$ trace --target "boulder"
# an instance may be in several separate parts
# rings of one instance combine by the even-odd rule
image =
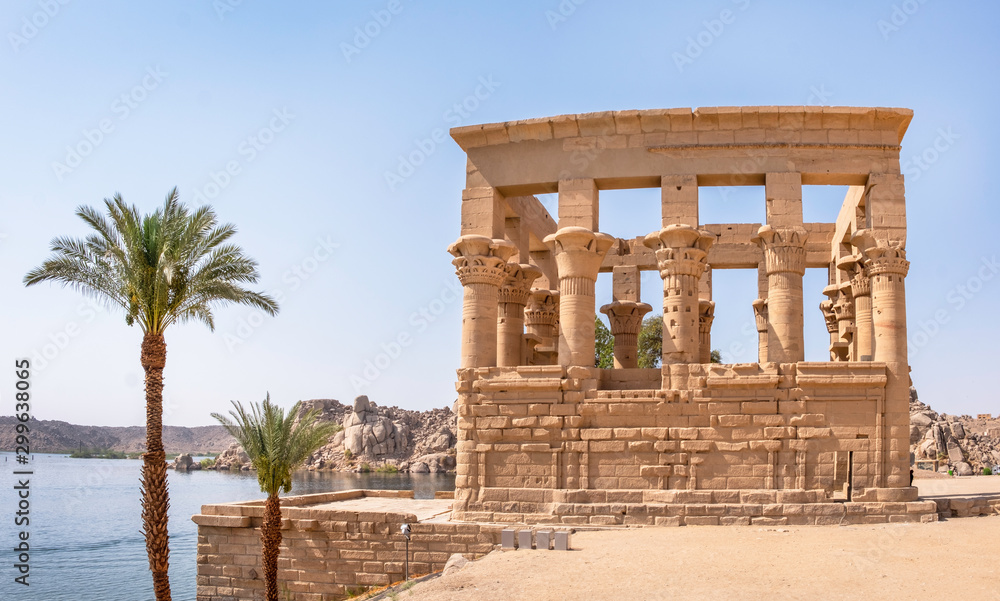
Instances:
[[[192,465],[195,465],[192,456],[189,454],[182,454],[177,456],[172,467],[177,471],[188,471],[192,469]],[[200,469],[200,465],[198,465],[198,469]]]
[[[964,476],[970,476],[973,474],[973,470],[970,464],[966,462],[962,461],[955,464],[955,471],[957,475]]]
[[[423,462],[418,461],[413,463],[409,469],[410,473],[429,473],[430,471],[429,466]]]
[[[402,424],[398,424],[381,412],[375,404],[370,402],[364,394],[354,400],[352,411],[344,416],[343,444],[345,449],[355,456],[374,460],[386,456],[397,455],[406,450],[408,443],[408,431]]]
[[[959,422],[952,422],[950,425],[952,435],[955,439],[960,440],[965,439],[966,435],[963,425]]]
[[[215,465],[216,469],[225,471],[230,470],[238,470],[250,463],[249,457],[238,443],[232,443],[229,448],[224,451],[217,457]]]
[[[463,555],[455,553],[451,555],[446,563],[441,576],[448,576],[463,569],[469,562]]]

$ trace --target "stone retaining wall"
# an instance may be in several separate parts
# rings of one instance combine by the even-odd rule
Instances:
[[[405,540],[400,533],[400,525],[411,523],[410,576],[440,571],[454,552],[472,558],[486,554],[499,544],[501,525],[419,522],[415,514],[317,509],[316,505],[368,496],[412,498],[412,491],[354,491],[282,498],[283,538],[279,560],[279,584],[294,594],[295,601],[331,601],[344,598],[350,591],[402,581],[404,577]],[[203,506],[202,513],[192,517],[198,525],[197,601],[241,601],[263,598],[260,529],[263,519],[263,501]]]

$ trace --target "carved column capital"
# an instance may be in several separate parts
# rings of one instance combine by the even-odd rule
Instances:
[[[755,320],[756,329],[758,333],[762,333],[767,332],[767,323],[768,319],[767,300],[765,299],[757,299],[752,302]]]
[[[851,283],[845,282],[836,287],[838,293],[837,298],[833,305],[833,310],[836,316],[838,322],[853,320],[854,316],[854,306]]]
[[[507,277],[507,261],[516,251],[516,247],[509,242],[477,235],[465,235],[449,246],[447,251],[456,258],[452,261],[456,268],[456,274],[463,285],[486,284],[499,287]]]
[[[691,226],[675,224],[649,234],[642,240],[645,246],[654,250],[661,276],[665,278],[672,276],[688,276],[700,278],[707,264],[707,254],[715,239],[714,235]]]
[[[805,245],[808,235],[805,229],[801,227],[774,227],[770,225],[764,225],[759,230],[753,241],[759,244],[764,252],[765,268],[767,275],[779,273],[793,273],[800,276],[804,275],[806,260]]]
[[[609,317],[611,335],[616,336],[623,334],[638,334],[644,316],[653,309],[649,304],[632,301],[615,301],[615,302],[601,306],[600,311]]]
[[[864,255],[859,253],[840,258],[837,262],[838,269],[843,270],[848,276],[852,288],[851,293],[852,297],[870,296],[870,281],[866,264],[867,260]]]
[[[699,332],[703,334],[710,332],[714,318],[715,303],[716,302],[704,299],[699,300]]]
[[[523,306],[527,304],[531,291],[531,283],[542,274],[537,267],[527,264],[508,263],[506,267],[507,275],[502,284],[499,294],[499,303],[509,303]]]
[[[596,281],[597,275],[605,255],[616,240],[612,236],[580,227],[567,227],[560,229],[556,232],[545,237],[544,242],[548,247],[555,257],[560,281],[570,278],[583,278]]]
[[[820,303],[819,307],[824,317],[825,324],[829,334],[838,334],[839,331],[837,321],[837,317],[834,311],[834,303],[830,300],[825,300]]]

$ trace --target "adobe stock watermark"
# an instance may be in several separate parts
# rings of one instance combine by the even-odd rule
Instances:
[[[8,33],[8,39],[15,54],[19,53],[23,47],[27,46],[61,11],[63,6],[69,4],[71,0],[38,0],[38,9],[30,15],[22,18],[21,25],[17,30]]]
[[[876,25],[885,42],[888,41],[891,35],[901,30],[920,9],[921,5],[925,4],[930,0],[905,0],[898,4],[893,4],[891,12],[888,19],[881,19],[877,21]]]
[[[75,314],[78,319],[68,321],[60,328],[46,333],[46,341],[32,349],[30,356],[35,373],[41,373],[65,351],[85,330],[85,326],[93,322],[96,318],[99,312],[109,313],[108,308],[103,306],[92,298],[86,298],[75,308]]]
[[[287,292],[295,292],[317,273],[322,265],[331,259],[340,244],[332,241],[330,235],[317,237],[316,244],[304,258],[286,270],[282,275],[281,281],[285,286],[267,291],[279,305],[283,304],[287,298]],[[259,309],[254,309],[239,321],[233,331],[224,334],[223,339],[227,348],[232,354],[243,344],[271,317]]]
[[[561,0],[554,10],[552,9],[545,11],[545,17],[551,29],[555,31],[560,24],[567,22],[569,18],[575,14],[579,6],[584,4],[587,0]]]
[[[679,73],[683,73],[685,67],[692,64],[725,32],[727,27],[735,23],[739,14],[729,9],[723,9],[716,19],[702,21],[703,29],[693,36],[686,37],[687,44],[683,52],[675,51],[671,56]],[[739,11],[744,11],[751,5],[751,0],[731,0],[737,7]]]
[[[805,106],[816,106],[829,105],[829,101],[834,96],[833,92],[827,90],[824,84],[819,84],[819,86],[811,86],[809,90],[810,94],[806,100]]]
[[[212,7],[216,14],[220,22],[225,20],[227,14],[234,12],[239,7],[243,4],[244,0],[213,0]]]
[[[948,290],[943,298],[949,307],[937,309],[930,319],[922,319],[916,320],[915,327],[911,327],[907,334],[907,351],[910,358],[914,357],[933,340],[952,319],[954,314],[962,311],[970,301],[986,288],[987,284],[995,278],[1000,270],[1000,262],[994,254],[990,258],[982,257],[975,273],[964,282]]]
[[[116,131],[116,124],[128,119],[141,104],[146,101],[150,93],[158,88],[169,74],[157,66],[147,66],[145,74],[138,83],[112,101],[109,108],[112,116],[101,119],[94,128],[84,128],[81,132],[81,139],[74,144],[65,146],[66,154],[62,162],[54,161],[51,166],[55,175],[60,182],[82,165],[83,161],[105,142],[108,136]]]
[[[386,170],[383,176],[386,184],[392,192],[415,173],[447,138],[448,132],[447,128],[435,128],[426,137],[414,139],[414,149],[398,156],[399,163],[394,171]],[[492,75],[478,77],[478,84],[472,92],[459,102],[455,103],[443,113],[442,119],[454,127],[460,126],[488,99],[493,95],[497,88],[501,87],[501,83],[495,81]]]
[[[938,134],[930,145],[923,149],[919,154],[915,155],[901,163],[901,169],[911,183],[916,181],[938,161],[942,155],[951,149],[956,140],[960,139],[959,135],[954,133],[951,127],[946,128],[938,128],[936,133]]]
[[[277,134],[285,130],[295,117],[286,108],[272,110],[273,116],[267,125],[240,141],[236,148],[236,152],[243,160],[245,164],[250,164],[269,146],[275,141]],[[224,190],[230,186],[234,178],[244,172],[240,157],[226,162],[222,169],[208,172],[210,181],[195,191],[192,199],[202,204],[206,204],[220,195]]]
[[[353,57],[361,54],[393,21],[405,8],[400,0],[390,0],[384,8],[369,12],[372,18],[361,26],[355,27],[355,34],[350,42],[341,42],[340,49],[347,63],[351,62]]]
[[[381,377],[416,339],[423,333],[446,311],[447,307],[463,298],[463,287],[457,279],[449,279],[443,286],[436,297],[410,314],[408,321],[409,327],[401,331],[391,340],[380,345],[380,350],[373,356],[365,360],[362,365],[348,378],[357,395],[361,394],[363,390]]]

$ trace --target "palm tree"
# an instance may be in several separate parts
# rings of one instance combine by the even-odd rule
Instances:
[[[228,303],[247,304],[274,316],[279,307],[270,296],[245,289],[242,284],[255,283],[259,276],[256,262],[243,254],[242,248],[227,242],[237,231],[232,224],[219,225],[211,207],[205,206],[191,212],[179,201],[176,187],[167,195],[164,206],[142,217],[135,206],[127,206],[119,194],[105,201],[107,216],[89,206],[80,206],[75,213],[95,231],[82,240],[59,236],[51,242],[52,256],[24,277],[26,287],[46,281],[58,282],[123,310],[128,326],[138,324],[143,333],[140,360],[145,373],[146,418],[146,446],[141,477],[143,527],[157,601],[171,601],[168,573],[169,546],[167,519],[169,505],[165,454],[162,442],[162,376],[166,355],[164,332],[169,325],[197,319],[214,331],[213,306]]]
[[[267,601],[278,601],[277,564],[282,537],[279,492],[289,493],[292,488],[292,471],[302,465],[311,454],[324,445],[340,426],[334,422],[318,423],[320,411],[314,408],[296,420],[300,412],[301,402],[296,403],[288,413],[271,402],[268,394],[262,405],[252,404],[250,414],[246,412],[240,403],[233,401],[235,410],[230,411],[231,419],[217,413],[211,413],[237,440],[249,457],[257,473],[261,491],[267,493],[261,536],[262,546],[262,560]]]

